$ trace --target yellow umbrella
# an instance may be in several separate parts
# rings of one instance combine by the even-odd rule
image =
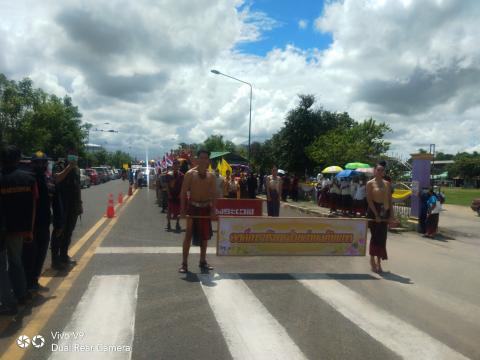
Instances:
[[[330,174],[337,173],[343,170],[342,167],[338,166],[329,166],[322,170],[322,173],[325,174]]]

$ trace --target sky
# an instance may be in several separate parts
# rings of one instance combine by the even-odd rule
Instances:
[[[393,152],[406,155],[435,142],[437,151],[453,153],[461,151],[480,151],[480,90],[480,57],[479,36],[480,0],[328,0],[324,1],[290,0],[68,0],[64,1],[0,0],[0,71],[14,81],[29,76],[36,86],[59,96],[69,95],[83,114],[83,120],[99,128],[115,130],[119,133],[90,132],[90,142],[102,145],[111,150],[123,150],[140,157],[148,150],[151,158],[159,156],[181,143],[202,142],[213,133],[239,144],[248,140],[249,86],[209,71],[214,69],[251,83],[253,87],[252,141],[264,141],[283,126],[286,113],[298,103],[298,94],[314,94],[318,106],[330,111],[347,112],[358,122],[370,118],[388,123],[394,130],[387,136]]]

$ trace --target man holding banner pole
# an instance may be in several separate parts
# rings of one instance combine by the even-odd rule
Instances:
[[[193,236],[193,243],[201,246],[199,267],[203,271],[213,270],[213,267],[208,264],[206,260],[206,253],[208,244],[208,240],[213,236],[211,220],[216,218],[215,210],[216,208],[216,180],[215,175],[207,171],[210,163],[209,159],[210,155],[209,151],[203,150],[199,150],[197,154],[197,166],[188,171],[185,175],[181,191],[181,217],[187,219],[186,231],[183,246],[183,258],[179,273],[188,273],[188,258],[190,246]]]

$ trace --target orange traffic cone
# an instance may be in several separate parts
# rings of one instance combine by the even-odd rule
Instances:
[[[111,218],[115,217],[115,213],[114,204],[113,194],[109,194],[108,204],[107,209],[106,216],[107,218]]]
[[[123,195],[121,191],[118,195],[118,203],[121,204],[123,203]]]
[[[132,189],[132,185],[129,185],[128,192],[128,196],[132,196],[133,192]]]

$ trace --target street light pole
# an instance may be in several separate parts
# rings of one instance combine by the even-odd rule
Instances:
[[[250,166],[251,154],[251,124],[252,106],[253,88],[251,83],[245,81],[226,74],[214,69],[210,70],[213,74],[220,75],[230,78],[248,85],[250,86],[250,101],[249,114],[249,118],[248,149],[248,162]]]

